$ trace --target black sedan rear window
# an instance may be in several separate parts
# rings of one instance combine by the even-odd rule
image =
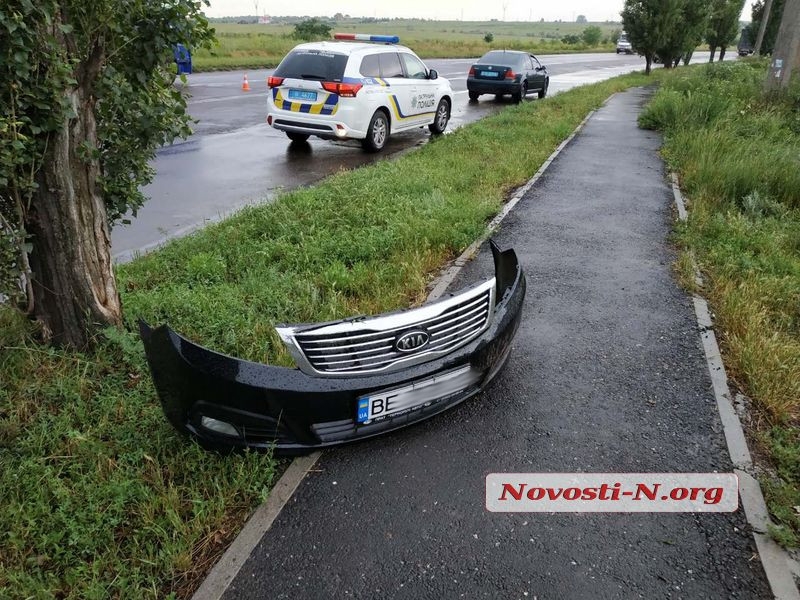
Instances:
[[[523,56],[522,54],[500,51],[490,51],[480,58],[478,62],[483,64],[506,65],[518,64]]]
[[[278,77],[324,81],[341,81],[343,77],[348,58],[346,55],[314,50],[296,50],[289,53],[281,62],[273,75]]]

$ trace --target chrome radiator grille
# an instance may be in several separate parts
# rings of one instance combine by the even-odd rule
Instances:
[[[447,353],[467,343],[485,330],[490,323],[494,306],[495,280],[492,279],[468,291],[445,300],[407,311],[370,318],[342,321],[317,327],[309,326],[280,327],[276,328],[294,356],[302,371],[331,375],[346,375],[385,372],[415,364]],[[427,342],[418,348],[400,350],[398,341],[408,332],[427,336]]]

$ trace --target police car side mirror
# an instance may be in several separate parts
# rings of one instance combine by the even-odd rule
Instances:
[[[428,79],[433,80],[437,79],[438,77],[438,72],[434,69],[430,69],[428,73]]]

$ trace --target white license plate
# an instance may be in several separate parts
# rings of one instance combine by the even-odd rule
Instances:
[[[427,406],[440,399],[467,388],[480,380],[481,373],[468,366],[441,374],[435,377],[419,381],[405,387],[382,391],[358,398],[357,407],[357,423],[366,424],[392,416],[397,416],[401,414]]]

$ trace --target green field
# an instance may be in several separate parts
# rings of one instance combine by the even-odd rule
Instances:
[[[467,58],[478,57],[490,49],[503,48],[526,50],[535,54],[596,51],[614,51],[614,35],[622,28],[620,23],[594,23],[586,24],[550,22],[478,22],[403,20],[362,23],[352,19],[332,26],[332,32],[389,34],[398,35],[402,44],[407,45],[423,58]],[[254,24],[214,23],[218,44],[213,50],[199,50],[194,53],[194,65],[197,70],[270,67],[276,66],[286,53],[300,41],[292,37],[295,27],[291,24]],[[599,46],[590,48],[583,44],[566,44],[561,41],[565,35],[579,35],[589,25],[599,26],[603,33],[603,40]],[[494,38],[491,43],[484,42],[484,36],[490,32]]]

